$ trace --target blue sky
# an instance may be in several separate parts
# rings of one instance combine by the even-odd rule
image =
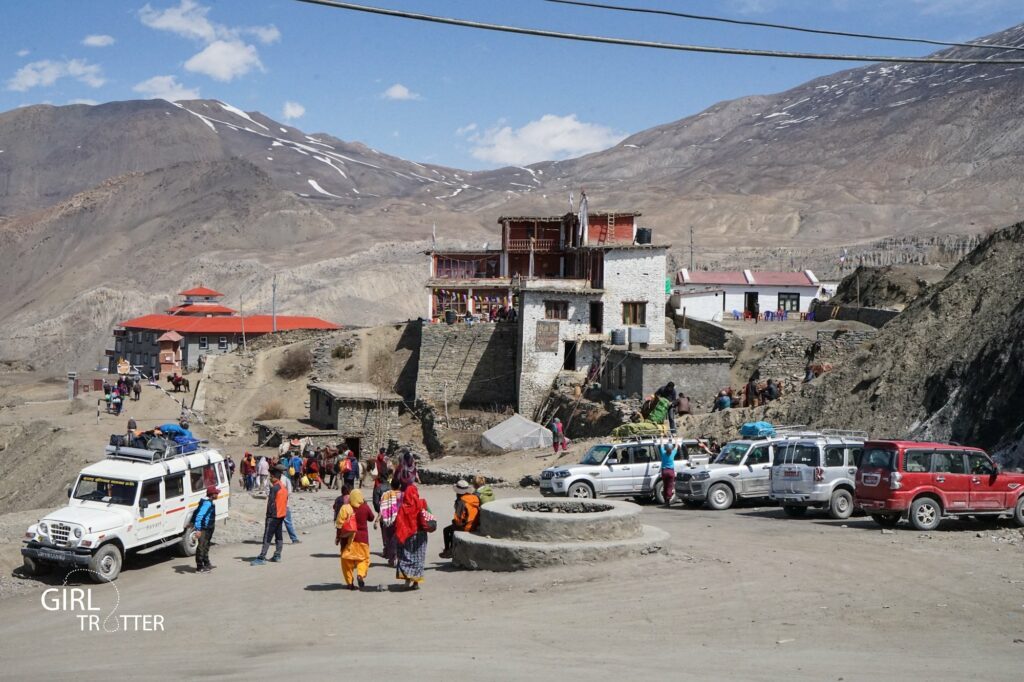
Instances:
[[[324,132],[411,160],[474,169],[576,156],[610,146],[626,135],[691,115],[721,100],[780,91],[846,67],[841,63],[707,55],[578,43],[473,30],[368,15],[283,0],[174,0],[79,2],[36,0],[3,5],[5,45],[0,54],[0,111],[38,102],[59,105],[154,97],[219,99],[246,110],[257,110],[310,132]],[[924,45],[845,39],[554,5],[540,0],[365,0],[364,4],[506,24],[668,42],[862,54],[924,55],[934,50]],[[947,40],[969,40],[1024,21],[1020,0],[620,0],[621,4],[863,32],[895,33]]]

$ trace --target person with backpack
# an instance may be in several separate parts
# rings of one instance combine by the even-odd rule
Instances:
[[[493,501],[495,498],[495,494],[491,485],[487,484],[485,476],[480,475],[476,475],[473,480],[473,485],[481,506]]]
[[[370,553],[368,523],[376,518],[372,509],[366,504],[361,491],[355,488],[349,495],[349,501],[341,507],[336,523],[341,532],[338,537],[341,548],[340,560],[343,579],[348,589],[357,590],[356,581],[359,588],[363,588],[370,564]]]
[[[381,499],[390,474],[390,469],[387,457],[387,453],[386,449],[381,447],[372,465],[373,485],[372,498],[374,510],[379,513],[381,508]]]
[[[383,555],[390,567],[394,567],[397,557],[397,548],[395,538],[395,522],[401,502],[402,495],[398,478],[393,476],[390,481],[389,489],[382,494],[378,519],[374,523],[374,527],[380,527],[382,540]]]
[[[282,481],[282,473],[278,468],[270,473],[271,486],[268,494],[264,537],[261,551],[257,558],[252,561],[251,565],[264,565],[267,561],[266,555],[272,538],[275,544],[275,552],[270,561],[280,563],[283,546],[283,526],[288,510],[288,492]]]
[[[341,464],[342,468],[343,483],[353,490],[357,488],[357,481],[359,480],[360,468],[360,464],[357,456],[351,449],[347,449],[345,453],[345,457]]]
[[[443,533],[444,547],[439,557],[447,559],[452,557],[455,531],[472,532],[478,527],[480,500],[475,493],[471,485],[466,480],[460,480],[453,486],[456,493],[455,510],[452,524],[444,528]]]
[[[284,527],[288,534],[292,544],[299,544],[301,541],[297,535],[293,524],[290,506],[291,497],[295,489],[291,479],[283,469],[277,468],[281,474],[281,483],[286,488],[289,503],[286,508],[286,513],[284,521]]]
[[[338,451],[333,445],[328,445],[324,454],[324,463],[323,467],[324,477],[324,483],[328,489],[335,489],[335,484],[338,473]]]
[[[198,538],[197,550],[195,555],[196,561],[196,572],[201,573],[209,572],[214,568],[209,559],[209,550],[215,527],[216,517],[215,501],[221,492],[216,486],[211,485],[206,488],[206,497],[201,500],[194,514],[192,522],[193,532]]]
[[[403,491],[407,486],[420,483],[417,466],[414,455],[410,451],[406,450],[402,454],[399,464],[394,475],[400,483],[400,487]]]
[[[303,459],[301,455],[301,450],[293,452],[293,453],[288,461],[288,467],[293,487],[299,487],[299,482],[303,472]]]
[[[436,519],[430,512],[428,505],[419,495],[416,485],[411,484],[402,489],[402,498],[395,523],[395,537],[398,550],[396,573],[397,579],[403,580],[407,589],[415,590],[419,588],[424,579],[425,564],[428,545],[428,533],[436,530]]]
[[[552,420],[549,426],[552,433],[554,454],[558,454],[560,446],[563,452],[567,451],[568,447],[568,442],[564,432],[563,427],[559,418],[555,417]]]

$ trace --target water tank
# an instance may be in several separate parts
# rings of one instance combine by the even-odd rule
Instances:
[[[676,329],[675,340],[675,349],[680,350],[689,348],[690,344],[690,329]]]
[[[444,314],[445,322],[450,325],[455,324],[457,319],[457,313],[453,310],[447,309]]]
[[[649,344],[650,340],[650,330],[646,327],[629,327],[629,343]]]
[[[611,332],[611,341],[612,345],[618,346],[622,346],[626,345],[626,329],[613,329]]]
[[[644,228],[642,227],[637,229],[636,238],[636,244],[652,244],[652,230],[649,228]]]

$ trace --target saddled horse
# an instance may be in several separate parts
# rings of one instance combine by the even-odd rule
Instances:
[[[190,390],[190,384],[188,379],[179,375],[175,375],[169,379],[173,386],[175,392],[179,392],[183,390],[188,393]]]

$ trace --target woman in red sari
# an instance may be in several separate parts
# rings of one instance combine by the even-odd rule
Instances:
[[[406,588],[417,590],[424,579],[424,570],[427,548],[427,533],[436,529],[436,521],[429,511],[426,501],[421,498],[415,485],[408,485],[404,491],[395,524],[395,538],[398,550],[397,578],[405,581]]]

